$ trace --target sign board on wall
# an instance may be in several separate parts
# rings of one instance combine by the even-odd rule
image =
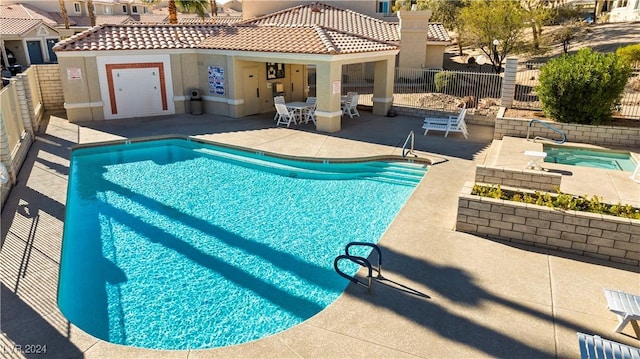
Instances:
[[[266,63],[267,80],[276,79],[285,77],[285,67],[283,63]]]
[[[220,66],[213,66],[209,65],[208,68],[209,92],[210,94],[225,95],[224,76],[224,69]]]
[[[340,94],[341,92],[341,81],[337,80],[338,81],[333,81],[332,86],[332,93],[335,94]]]
[[[81,68],[74,67],[70,67],[68,68],[67,69],[67,74],[68,80],[73,80],[82,79],[82,75]]]

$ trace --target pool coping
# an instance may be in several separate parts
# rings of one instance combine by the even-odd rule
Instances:
[[[382,155],[355,157],[315,157],[288,155],[269,151],[258,150],[247,147],[235,145],[209,140],[176,134],[169,135],[148,136],[106,141],[88,143],[76,144],[71,147],[72,153],[76,150],[98,147],[136,143],[148,142],[160,140],[169,140],[176,139],[216,146],[259,155],[264,155],[281,159],[318,163],[353,163],[373,161],[390,161],[397,162],[418,163],[428,165],[432,165],[436,162],[430,158],[425,158],[414,155],[414,157],[405,157],[397,155]]]

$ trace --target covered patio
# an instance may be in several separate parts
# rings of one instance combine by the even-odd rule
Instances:
[[[324,132],[338,132],[341,128],[340,96],[344,93],[341,86],[343,64],[372,63],[375,69],[373,84],[373,114],[382,116],[386,114],[392,104],[394,69],[400,46],[317,25],[310,26],[200,25],[195,26],[175,25],[107,25],[95,28],[61,42],[54,49],[58,55],[68,118],[72,122],[188,113],[193,88],[201,90],[204,113],[240,118],[255,114],[273,112],[273,98],[276,86],[280,85],[285,96],[294,101],[303,100],[307,95],[307,65],[314,65],[316,73],[317,130]],[[272,79],[268,73],[268,64],[280,64],[283,74]]]

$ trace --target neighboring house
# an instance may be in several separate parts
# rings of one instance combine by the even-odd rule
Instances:
[[[397,15],[393,11],[393,7],[397,1],[393,0],[327,0],[322,3],[341,8],[348,8],[360,14],[384,20],[397,21]],[[242,12],[245,19],[262,16],[301,4],[306,4],[308,3],[296,0],[241,0]]]
[[[8,54],[12,54],[15,58],[15,64],[22,66],[55,62],[58,61],[52,48],[60,39],[57,29],[40,19],[24,19],[0,18],[0,48],[2,55],[2,64],[4,68],[9,68],[10,63]]]
[[[640,21],[640,0],[595,0],[595,14],[599,21],[610,22],[625,22]]]
[[[611,9],[608,13],[608,22],[623,22],[640,21],[640,0],[618,0],[613,2]],[[640,25],[638,30],[640,33]]]

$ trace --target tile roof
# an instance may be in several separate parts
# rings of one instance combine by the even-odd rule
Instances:
[[[397,45],[347,33],[338,30],[317,26],[270,26],[201,24],[197,25],[174,25],[164,24],[144,25],[124,24],[126,25],[102,25],[73,36],[56,44],[54,51],[93,51],[116,50],[169,49],[179,49],[192,48],[245,51],[299,53],[324,54],[345,54],[398,49]]]
[[[451,39],[447,31],[441,23],[428,23],[428,31],[427,40],[430,41],[447,42],[451,42]]]
[[[193,48],[208,36],[218,33],[220,25],[209,25],[205,24],[197,25],[142,24],[125,24],[121,25],[100,25],[64,40],[54,46],[55,51],[85,51],[118,50],[165,49],[176,49]]]
[[[319,25],[383,41],[400,42],[399,23],[394,21],[384,21],[347,9],[343,9],[320,2],[307,3],[262,16],[246,20],[241,23],[245,24],[266,25]],[[427,41],[444,42],[450,42],[451,40],[444,26],[440,23],[428,23]]]
[[[226,24],[226,25],[239,23],[243,20],[241,16],[220,16],[206,17],[203,19],[198,16],[190,16],[190,17],[182,15],[178,17],[178,24],[190,24],[203,23],[222,24]]]
[[[27,19],[39,19],[48,24],[54,26],[58,23],[57,22],[50,13],[33,6],[26,4],[7,4],[9,5],[2,4],[0,7],[0,18]]]
[[[10,35],[19,36],[24,35],[43,22],[41,19],[30,19],[4,18],[0,18],[0,33],[4,36],[12,36]]]
[[[378,19],[350,10],[336,7],[320,2],[312,2],[314,3],[300,5],[262,16],[243,21],[244,24],[265,25],[318,25],[335,29],[383,41],[388,41],[399,42],[398,24],[393,22],[388,22]]]
[[[221,32],[215,36],[209,37],[195,47],[213,49],[247,51],[268,52],[322,54],[344,54],[391,50],[397,50],[398,46],[388,42],[384,42],[317,25],[303,26],[271,26],[237,25],[228,28],[233,30],[229,33]]]

